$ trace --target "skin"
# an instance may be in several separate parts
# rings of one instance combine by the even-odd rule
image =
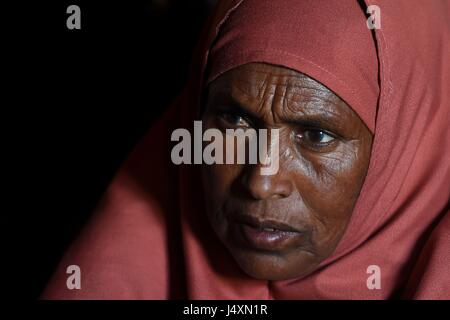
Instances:
[[[265,176],[260,174],[261,164],[224,164],[202,165],[202,174],[206,211],[212,228],[230,252],[241,269],[253,278],[271,280],[286,280],[305,276],[315,270],[322,261],[331,255],[342,237],[350,218],[367,172],[372,142],[372,134],[356,113],[340,98],[320,83],[299,72],[283,67],[260,63],[249,63],[226,72],[211,83],[208,88],[203,119],[204,129],[217,128],[225,134],[225,129],[279,128],[279,170],[275,175]],[[257,219],[266,219],[283,223],[299,231],[301,235],[301,241],[277,250],[263,250],[251,246],[236,234],[237,223],[233,218],[240,215],[249,215]]]

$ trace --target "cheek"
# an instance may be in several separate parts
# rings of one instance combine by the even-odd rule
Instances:
[[[205,194],[212,196],[215,198],[219,197],[222,198],[229,194],[230,189],[233,183],[239,174],[239,166],[233,165],[215,165],[217,164],[210,165],[202,164],[202,176],[203,182],[205,189]]]
[[[299,161],[300,165],[296,169],[301,174],[296,174],[296,187],[305,205],[310,211],[309,218],[310,223],[314,226],[314,237],[317,245],[338,241],[340,235],[344,230],[353,210],[354,205],[359,194],[365,176],[367,165],[364,158],[360,153],[365,151],[360,147],[360,143],[356,141],[355,142],[343,143],[334,151],[326,154],[312,153],[308,154],[304,153]]]
[[[240,170],[239,165],[209,165],[203,164],[201,169],[202,173],[203,191],[204,189],[206,208],[209,216],[215,212],[223,210],[224,206],[232,193],[232,188],[237,178],[238,179]]]
[[[366,171],[366,167],[364,159],[361,155],[361,150],[359,142],[350,142],[346,144],[342,143],[335,151],[324,154],[315,154],[305,158],[305,166],[309,183],[311,198],[317,199],[316,203],[326,207],[331,207],[347,209],[351,206],[358,195],[360,190],[361,184],[364,179]]]
[[[237,165],[207,165],[203,164],[201,169],[205,203],[204,203],[208,220],[215,232],[222,241],[225,241],[228,224],[225,213],[227,204],[232,194],[233,185],[239,174],[239,170]]]

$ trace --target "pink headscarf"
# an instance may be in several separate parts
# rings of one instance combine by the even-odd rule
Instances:
[[[44,294],[43,298],[82,299],[96,298],[143,299],[189,298],[194,299],[323,299],[450,298],[450,212],[448,207],[450,195],[450,45],[449,3],[434,1],[424,6],[419,0],[376,1],[381,10],[381,29],[376,29],[374,38],[367,27],[364,12],[356,0],[312,1],[276,0],[231,0],[220,2],[205,30],[197,58],[193,63],[190,81],[176,103],[148,133],[126,161],[109,187],[93,218],[65,256]],[[284,66],[303,72],[331,89],[350,105],[375,135],[368,173],[347,229],[335,252],[311,274],[303,278],[284,281],[266,281],[253,279],[242,272],[209,226],[204,211],[198,168],[193,166],[176,167],[170,163],[170,134],[175,127],[192,128],[192,121],[198,117],[204,85],[225,71],[248,62],[265,62]],[[68,290],[66,268],[74,264],[80,266],[82,273],[82,290]],[[367,285],[367,267],[377,265],[381,271],[381,289],[370,290]]]

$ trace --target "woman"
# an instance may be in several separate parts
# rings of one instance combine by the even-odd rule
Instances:
[[[179,99],[158,123],[152,127],[120,170],[108,189],[92,220],[65,256],[44,294],[44,298],[72,299],[107,298],[132,299],[327,299],[450,298],[450,276],[446,271],[450,258],[450,220],[448,206],[450,192],[449,103],[448,89],[450,85],[448,3],[432,1],[424,9],[418,1],[377,1],[381,15],[381,29],[370,30],[366,21],[366,3],[355,1],[233,0],[220,2],[209,22],[191,72],[191,79]],[[193,121],[200,119],[208,129],[279,129],[279,169],[275,174],[266,176],[260,173],[261,164],[174,165],[171,161],[171,134],[175,128],[192,129]],[[81,269],[81,289],[68,290],[66,269],[75,264]]]

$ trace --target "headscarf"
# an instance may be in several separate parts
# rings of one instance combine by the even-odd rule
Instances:
[[[152,126],[114,178],[91,220],[63,258],[42,297],[53,299],[294,299],[327,299],[450,298],[450,213],[449,209],[450,187],[450,9],[447,1],[430,1],[425,7],[420,0],[375,1],[381,12],[381,29],[370,30],[366,24],[366,9],[373,1],[330,0],[230,0],[220,2],[208,21],[193,61],[188,84],[173,105],[157,123]],[[199,119],[206,85],[228,69],[250,62],[263,62],[284,66],[304,73],[322,83],[348,103],[374,134],[370,164],[362,189],[343,237],[334,252],[312,273],[302,278],[280,281],[254,280],[241,270],[214,233],[206,218],[198,165],[174,166],[170,159],[170,134],[177,127],[192,129],[193,121]],[[68,265],[78,265],[81,270],[81,290],[69,290],[66,285]],[[376,265],[380,271],[381,288],[369,289],[367,268]]]

